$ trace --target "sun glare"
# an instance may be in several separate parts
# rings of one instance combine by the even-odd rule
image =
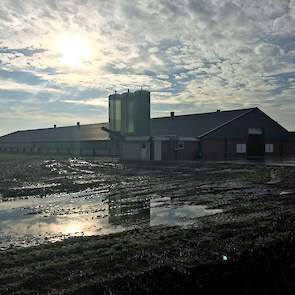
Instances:
[[[69,235],[81,233],[83,232],[82,230],[82,226],[78,223],[79,224],[75,223],[70,223],[68,224],[64,227],[63,232],[65,234],[69,234]]]
[[[92,52],[91,47],[89,43],[86,39],[79,35],[66,35],[60,40],[59,45],[59,52],[61,53],[63,62],[65,65],[76,68],[80,68],[84,66],[85,66],[86,63],[90,61],[92,56]]]

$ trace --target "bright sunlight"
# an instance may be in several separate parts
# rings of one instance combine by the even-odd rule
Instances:
[[[68,66],[71,67],[75,68],[79,68],[83,67],[86,63],[90,61],[92,57],[92,51],[91,47],[89,43],[86,39],[79,35],[71,34],[65,36],[60,40],[58,48],[60,53],[62,54],[63,63]]]

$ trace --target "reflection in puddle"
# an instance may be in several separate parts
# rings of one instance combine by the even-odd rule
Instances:
[[[109,200],[109,223],[115,226],[120,225],[124,227],[129,227],[135,225],[139,226],[144,224],[149,226],[150,220],[150,199],[143,199],[141,200],[136,198],[132,199],[126,199],[110,197]]]
[[[194,222],[194,218],[210,215],[223,212],[219,209],[207,210],[205,206],[193,205],[182,205],[184,206],[177,207],[157,208],[153,208],[151,212],[151,226],[162,225],[181,225],[183,226],[191,224]]]
[[[162,198],[156,195],[148,197],[124,197],[117,195],[108,197],[104,191],[100,190],[88,190],[83,192],[66,194],[61,194],[52,195],[42,199],[33,197],[23,200],[24,199],[0,203],[0,249],[5,249],[11,246],[26,246],[37,245],[48,241],[52,242],[73,236],[81,236],[100,235],[118,232],[134,228],[161,225],[178,225],[185,226],[193,224],[197,217],[223,212],[220,210],[207,210],[205,206],[190,205],[183,203],[179,205],[172,202],[170,198]]]

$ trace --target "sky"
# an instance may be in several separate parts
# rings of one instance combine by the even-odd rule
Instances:
[[[0,135],[19,130],[57,126],[74,125],[78,121],[84,124],[108,121],[108,95],[116,91],[137,90],[142,87],[151,91],[151,117],[159,117],[174,111],[176,115],[253,107],[259,107],[289,130],[295,130],[295,0],[82,0],[0,0]]]

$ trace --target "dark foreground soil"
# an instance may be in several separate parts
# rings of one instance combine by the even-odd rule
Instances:
[[[191,294],[271,294],[295,294],[295,169],[291,167],[275,167],[266,166],[262,163],[255,166],[249,166],[233,164],[204,164],[194,167],[181,166],[173,167],[151,167],[148,171],[175,180],[180,188],[175,198],[182,198],[188,195],[192,198],[192,190],[201,203],[206,203],[211,207],[224,209],[224,213],[198,218],[193,227],[184,229],[179,227],[150,227],[104,236],[73,238],[61,242],[20,249],[11,249],[0,252],[0,294]],[[14,163],[15,170],[8,161],[0,167],[6,167],[7,172],[1,169],[3,199],[8,191],[10,180],[24,177],[24,172],[17,175],[17,171],[24,171],[27,178],[37,178],[47,176],[42,163],[36,161],[29,165],[34,168],[35,176],[29,176],[25,167],[28,163]],[[234,181],[239,185],[224,186],[222,190],[219,182],[230,183]],[[128,176],[136,174],[140,169],[132,168],[128,169]],[[185,182],[186,190],[179,184],[181,179]],[[194,183],[195,187],[188,185]]]

